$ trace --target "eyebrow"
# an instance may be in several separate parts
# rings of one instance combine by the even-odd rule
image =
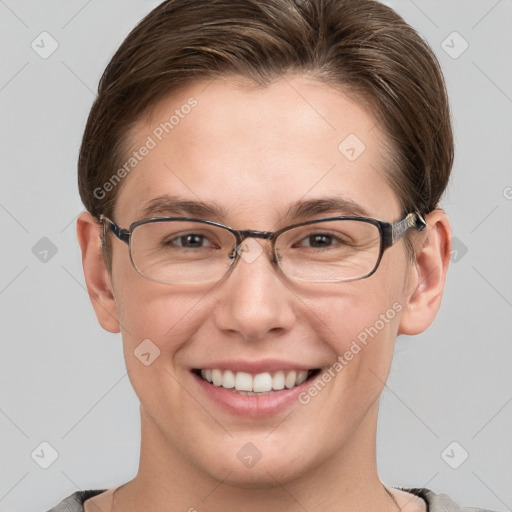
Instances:
[[[227,211],[219,205],[213,202],[196,201],[188,200],[184,200],[180,197],[166,194],[155,198],[146,203],[141,212],[143,218],[155,217],[160,215],[171,216],[188,216],[201,218],[210,217],[216,217],[221,218],[227,216]]]
[[[208,218],[225,219],[228,215],[227,209],[214,202],[210,202],[190,200],[184,200],[180,197],[166,194],[155,198],[146,203],[141,211],[142,218],[147,218],[159,216],[187,216],[199,218]],[[350,199],[339,196],[304,200],[300,200],[293,203],[285,210],[281,218],[287,221],[291,221],[320,215],[370,217],[368,211],[361,205]]]
[[[306,200],[307,201],[298,201],[289,206],[284,216],[288,219],[293,219],[316,216],[321,214],[324,215],[364,217],[370,217],[369,212],[361,205],[350,199],[339,196],[330,197]]]

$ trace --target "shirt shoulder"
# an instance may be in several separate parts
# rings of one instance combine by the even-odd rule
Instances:
[[[494,512],[487,509],[483,509],[478,507],[472,507],[462,506],[453,501],[450,497],[442,493],[436,493],[429,489],[423,488],[415,488],[411,489],[405,488],[400,488],[400,490],[411,493],[425,500],[427,504],[427,512]],[[91,490],[77,491],[64,499],[58,504],[46,512],[84,512],[84,502],[90,498],[106,491],[108,489],[101,489],[99,490]]]
[[[55,506],[46,512],[84,512],[84,507],[83,505],[86,500],[90,498],[106,491],[108,489],[102,489],[100,490],[91,490],[77,491],[65,498],[59,503]]]
[[[427,504],[427,512],[495,512],[490,510],[477,507],[462,506],[454,501],[447,495],[443,493],[436,493],[429,489],[423,488],[412,488],[414,489],[399,488],[402,490],[416,495],[424,499]]]

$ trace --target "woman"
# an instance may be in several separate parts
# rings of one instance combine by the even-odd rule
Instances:
[[[420,37],[392,10],[374,1],[349,0],[251,0],[200,2],[176,0],[162,3],[131,32],[106,68],[85,131],[79,161],[79,190],[87,211],[79,217],[77,228],[87,286],[99,322],[106,331],[122,333],[127,373],[141,404],[141,457],[137,477],[118,488],[76,492],[53,509],[93,512],[149,510],[249,510],[424,511],[459,510],[453,501],[428,489],[388,489],[379,479],[376,463],[376,431],[379,398],[389,372],[396,336],[419,334],[432,323],[440,306],[451,249],[450,225],[438,204],[449,178],[454,153],[449,112],[443,79],[436,59]]]

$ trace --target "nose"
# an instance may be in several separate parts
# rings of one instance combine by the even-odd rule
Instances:
[[[293,306],[294,295],[289,286],[280,275],[269,259],[268,251],[263,246],[269,243],[259,242],[252,238],[247,238],[243,245],[236,265],[221,284],[220,288],[221,296],[214,313],[214,323],[221,331],[240,334],[245,340],[254,341],[262,339],[270,334],[282,334],[291,329],[295,322],[296,316]]]

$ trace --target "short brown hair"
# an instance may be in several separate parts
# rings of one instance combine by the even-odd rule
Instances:
[[[106,67],[98,87],[98,95],[91,109],[83,137],[78,164],[79,191],[84,205],[93,216],[111,215],[121,186],[113,187],[107,192],[102,188],[126,159],[128,135],[142,115],[167,95],[190,82],[230,75],[245,77],[264,87],[289,71],[306,73],[363,101],[382,126],[391,144],[386,152],[391,164],[387,177],[400,202],[403,213],[417,210],[425,214],[436,208],[448,182],[453,160],[453,142],[447,93],[438,61],[425,41],[391,8],[372,0],[167,0],[149,13],[129,34]]]

